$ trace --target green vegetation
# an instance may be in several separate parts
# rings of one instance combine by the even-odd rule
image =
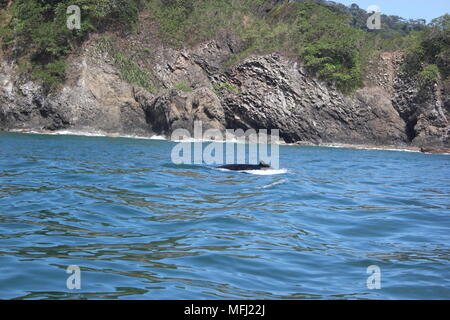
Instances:
[[[115,62],[121,71],[121,75],[122,79],[130,83],[141,87],[151,92],[155,92],[153,84],[151,80],[151,74],[148,72],[142,69],[121,52],[114,53]]]
[[[422,86],[428,86],[433,84],[437,82],[439,78],[439,70],[437,66],[433,64],[431,64],[423,68],[423,70],[418,73],[418,77],[419,81]]]
[[[432,21],[428,28],[416,33],[411,36],[411,44],[407,50],[406,61],[404,65],[404,71],[411,76],[416,76],[419,82],[423,88],[429,87],[434,84],[440,79],[448,86],[444,86],[445,94],[450,94],[450,69],[450,14],[445,15]]]
[[[61,1],[45,0],[16,0],[6,12],[8,1],[0,0],[0,15],[7,23],[0,24],[0,36],[6,51],[18,61],[22,70],[51,86],[55,86],[64,79],[66,58],[69,53],[74,52],[91,32],[101,33],[110,30],[129,33],[137,31],[139,13],[145,11],[158,22],[161,38],[168,44],[179,47],[192,45],[225,34],[241,41],[242,46],[224,67],[230,66],[253,54],[282,52],[301,59],[311,73],[335,85],[344,92],[350,92],[362,86],[367,62],[381,51],[408,49],[406,69],[411,70],[424,82],[436,80],[436,66],[443,79],[448,78],[449,56],[448,15],[426,27],[423,20],[405,20],[396,16],[382,16],[383,30],[367,30],[366,23],[368,14],[356,5],[348,7],[339,4],[327,5],[314,1],[236,0],[68,0]],[[122,71],[123,79],[146,88],[152,88],[150,76],[142,70],[125,54],[118,52],[112,55]],[[82,24],[80,30],[69,31],[66,27],[66,8],[70,5],[79,5],[82,11]],[[220,92],[235,89],[225,84],[218,84],[216,90]],[[190,85],[178,83],[180,90],[189,90]],[[142,52],[151,57],[151,49],[145,48]]]
[[[419,61],[423,61],[424,57],[438,56],[428,64],[436,64],[441,72],[449,70],[448,61],[449,40],[448,29],[442,29],[442,22],[436,21],[427,27],[424,20],[406,20],[397,16],[382,15],[383,30],[368,30],[366,25],[368,14],[356,5],[348,7],[338,4],[330,6],[311,1],[303,1],[296,3],[278,1],[275,6],[272,1],[256,0],[150,0],[146,3],[158,20],[164,39],[173,45],[184,46],[215,37],[223,29],[244,41],[245,47],[230,60],[226,67],[238,62],[251,54],[260,54],[278,51],[289,53],[302,59],[311,72],[323,79],[333,83],[344,92],[350,92],[362,86],[366,66],[369,60],[383,51],[405,50],[412,47],[418,37],[432,39],[433,45],[423,43],[429,49],[422,51],[412,51],[412,57]],[[429,67],[422,75],[422,79],[432,79],[433,71]],[[440,40],[441,48],[435,48]],[[442,31],[437,35],[439,27]],[[414,69],[420,71],[422,67]]]
[[[32,77],[52,86],[56,85],[64,79],[65,69],[65,60],[68,54],[74,50],[85,38],[89,32],[101,32],[113,26],[114,28],[131,29],[137,20],[138,11],[137,7],[128,1],[122,0],[109,1],[101,0],[67,0],[63,1],[43,0],[15,0],[10,8],[9,13],[12,17],[6,26],[1,26],[0,34],[4,46],[13,50],[12,55],[16,57],[21,65],[22,70],[31,73]],[[66,27],[67,9],[71,5],[79,5],[82,11],[81,29],[71,31]],[[1,5],[7,2],[2,0]]]
[[[182,82],[178,82],[175,86],[175,89],[180,91],[187,92],[191,92],[193,91],[192,87],[190,83],[186,81],[180,81]]]
[[[160,28],[164,39],[174,45],[182,46],[213,38],[219,30],[226,30],[234,32],[242,28],[243,18],[245,16],[252,17],[259,7],[270,1],[264,0],[148,0],[147,3],[148,10],[158,19]]]
[[[121,78],[129,83],[140,87],[145,89],[150,92],[156,92],[152,80],[152,75],[148,72],[142,69],[127,56],[123,53],[116,49],[113,44],[113,40],[110,38],[104,37],[99,39],[97,43],[97,48],[102,52],[109,54],[112,59],[113,59],[115,64],[119,69],[121,73]]]
[[[305,3],[299,11],[299,19],[297,20],[298,32],[303,35],[300,39],[297,49],[298,54],[303,57],[307,66],[316,73],[323,79],[336,82],[337,86],[344,91],[350,91],[362,85],[361,62],[360,52],[357,48],[361,48],[361,42],[364,36],[363,32],[349,26],[350,17],[336,13],[331,8],[311,3]]]
[[[240,92],[239,91],[239,89],[233,85],[232,85],[227,82],[221,82],[217,83],[214,83],[213,86],[214,91],[218,94],[222,94],[226,91],[236,93]]]
[[[8,26],[10,19],[11,21],[11,16],[9,12],[9,11],[6,10],[6,2],[0,2],[0,45],[2,44],[2,40],[6,32],[6,27]],[[0,49],[1,51],[1,47]]]
[[[380,35],[384,38],[390,38],[398,36],[406,36],[415,31],[420,31],[424,29],[426,21],[423,19],[410,19],[408,20],[398,16],[390,16],[382,14],[381,17],[381,22],[383,26],[382,30],[377,31],[369,30],[367,27],[367,19],[368,15],[366,11],[362,9],[356,4],[352,4],[351,6],[347,7],[341,4],[336,4],[337,9],[344,13],[350,14],[352,18],[350,24],[353,27]]]
[[[169,1],[161,0],[154,0],[149,2],[149,6],[159,21],[164,36],[167,41],[175,45],[191,44],[206,39],[212,38],[223,29],[234,34],[245,42],[245,48],[234,56],[228,65],[241,60],[248,55],[278,51],[286,51],[303,58],[309,69],[323,79],[334,83],[344,91],[349,91],[362,85],[361,61],[359,45],[364,36],[364,32],[350,26],[351,16],[330,7],[311,2],[301,3],[291,3],[285,2],[273,7],[268,6],[270,1],[238,0],[173,0]]]

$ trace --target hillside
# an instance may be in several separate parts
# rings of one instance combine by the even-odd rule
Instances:
[[[447,13],[427,26],[421,21],[408,21],[399,17],[383,16],[383,30],[366,30],[367,13],[356,6],[347,7],[324,1],[227,0],[46,1],[17,0],[0,2],[0,32],[2,44],[0,79],[4,85],[0,89],[0,128],[5,130],[20,129],[56,130],[65,129],[146,135],[171,133],[177,127],[191,128],[193,120],[200,119],[213,128],[279,128],[285,142],[340,143],[357,143],[386,145],[449,146],[450,80],[450,17]],[[82,8],[82,24],[80,30],[71,31],[66,28],[66,8],[73,3]]]

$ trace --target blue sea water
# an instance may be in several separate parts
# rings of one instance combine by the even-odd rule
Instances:
[[[174,165],[169,158],[174,142],[119,138],[0,133],[0,299],[325,299],[450,299],[450,156],[388,151],[282,146],[280,150],[281,167],[288,170],[286,174],[264,176],[220,171],[205,165]],[[70,264],[81,268],[81,290],[69,290],[66,285]],[[377,265],[381,272],[381,289],[369,289],[367,267]]]

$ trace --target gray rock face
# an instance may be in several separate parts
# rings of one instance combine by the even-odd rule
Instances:
[[[14,78],[15,72],[14,66],[2,64],[0,71],[0,78],[4,85],[0,89],[0,128],[4,130],[19,129],[42,130],[55,130],[68,129],[88,132],[97,131],[108,133],[148,135],[152,133],[151,128],[146,121],[145,113],[141,106],[134,97],[132,87],[120,79],[116,70],[106,63],[97,63],[95,59],[89,58],[87,54],[72,63],[68,72],[69,78],[66,84],[56,93],[47,94],[42,87],[32,82],[21,83],[21,79]]]
[[[400,73],[395,83],[395,95],[392,103],[406,124],[406,132],[412,145],[417,146],[450,146],[450,140],[449,135],[450,131],[450,106],[444,107],[444,102],[441,96],[441,88],[437,85],[427,88],[421,89],[417,83],[403,74]]]
[[[155,134],[170,135],[175,129],[182,128],[192,131],[194,121],[202,120],[204,129],[279,129],[281,136],[286,142],[309,143],[337,143],[404,146],[409,145],[442,147],[449,146],[449,109],[445,108],[437,88],[430,90],[425,98],[419,94],[416,84],[403,76],[398,70],[399,56],[382,55],[382,62],[370,77],[366,87],[349,96],[345,96],[332,87],[308,75],[301,63],[279,54],[253,56],[230,68],[225,68],[226,63],[239,48],[239,43],[230,36],[224,35],[222,41],[211,41],[189,49],[177,50],[165,47],[161,44],[154,48],[155,57],[150,70],[160,88],[155,95],[121,80],[120,73],[107,55],[96,52],[95,41],[88,41],[84,46],[81,55],[70,59],[67,82],[56,92],[49,94],[38,84],[20,79],[16,74],[16,66],[1,61],[0,72],[0,130],[24,129],[37,130],[57,130],[66,129],[89,132],[96,131],[119,134],[149,136]],[[180,82],[189,84],[189,89],[176,90]]]
[[[403,121],[393,107],[391,102],[381,88],[367,88],[360,90],[352,97],[347,97],[308,76],[301,66],[281,56],[275,55],[250,58],[242,64],[232,69],[227,75],[228,81],[239,89],[239,94],[229,93],[223,99],[228,121],[227,125],[232,127],[261,128],[279,128],[282,136],[286,142],[295,142],[300,141],[354,143],[389,144],[401,143],[406,140]]]
[[[147,115],[156,132],[169,135],[176,129],[185,129],[193,133],[195,121],[201,121],[205,130],[212,128],[213,129],[225,130],[225,116],[224,111],[217,96],[207,87],[202,87],[190,92],[182,92],[173,90],[166,94],[155,99],[145,102]]]

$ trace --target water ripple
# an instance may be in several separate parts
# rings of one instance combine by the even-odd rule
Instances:
[[[35,299],[300,299],[450,299],[450,157],[410,153],[301,147],[281,147],[281,164],[285,174],[261,176],[215,170],[208,166],[172,164],[169,159],[173,143],[163,141],[92,137],[30,135],[0,133],[0,298]],[[74,292],[66,288],[68,265],[79,265],[82,271],[82,290]],[[376,264],[382,269],[382,290],[368,290],[366,267]]]

